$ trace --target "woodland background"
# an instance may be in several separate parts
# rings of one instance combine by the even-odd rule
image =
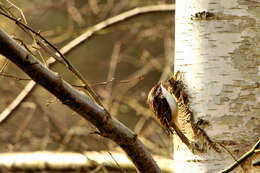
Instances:
[[[149,90],[160,80],[165,80],[172,75],[173,68],[174,42],[174,12],[151,13],[134,17],[129,20],[123,21],[99,32],[86,42],[79,46],[66,56],[72,63],[86,78],[102,98],[105,106],[111,114],[136,133],[151,153],[171,158],[172,148],[171,137],[167,135],[154,118],[146,102]],[[111,151],[121,151],[117,145],[92,133],[96,130],[92,126],[75,113],[61,103],[52,95],[39,85],[9,118],[0,124],[0,152],[33,151],[45,150],[56,151],[73,151],[77,152],[106,150]],[[78,36],[88,28],[108,18],[137,7],[159,4],[174,4],[173,0],[149,0],[143,1],[133,0],[129,1],[121,0],[91,0],[87,1],[81,0],[60,0],[38,1],[24,0],[22,1],[11,1],[16,5],[21,8],[25,15],[29,26],[38,31],[54,45],[59,48],[65,45]],[[20,92],[28,81],[28,77],[10,62],[3,72],[13,77],[0,76],[0,112],[4,110]],[[22,40],[30,47],[34,47],[33,42],[23,30],[6,18],[0,15],[0,26],[11,35]],[[72,74],[62,64],[55,64],[52,69],[60,74],[71,83],[77,85],[78,83]],[[17,16],[21,15],[13,7],[12,12]],[[0,57],[1,66],[6,62],[5,58]],[[43,57],[48,57],[47,52],[42,51]]]

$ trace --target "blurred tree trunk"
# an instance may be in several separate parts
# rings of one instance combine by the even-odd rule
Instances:
[[[175,59],[175,71],[181,71],[184,73],[183,78],[189,98],[191,109],[194,115],[194,123],[198,122],[199,119],[204,121],[207,126],[202,127],[210,139],[220,148],[220,152],[216,152],[209,147],[203,152],[193,153],[182,143],[176,137],[174,140],[174,157],[175,173],[182,172],[218,172],[227,167],[235,161],[230,154],[224,148],[228,149],[232,154],[237,159],[254,145],[259,138],[260,130],[260,40],[260,3],[256,1],[244,1],[234,0],[230,1],[220,0],[217,1],[213,0],[176,0]],[[257,159],[257,155],[250,157],[240,166],[236,168],[235,172],[242,172],[248,169],[250,173],[260,171],[251,164]],[[187,136],[192,141],[197,140],[193,137]]]

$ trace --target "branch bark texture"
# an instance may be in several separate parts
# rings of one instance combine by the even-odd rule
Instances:
[[[108,138],[112,140],[120,146],[126,153],[140,172],[148,173],[156,173],[161,172],[159,168],[149,153],[134,133],[118,121],[112,117],[101,107],[91,101],[86,95],[82,94],[72,87],[70,84],[63,80],[59,74],[52,71],[47,68],[38,60],[26,50],[23,48],[2,30],[0,28],[0,53],[6,57],[18,66],[34,80],[54,95],[64,104],[68,106],[94,125],[99,131],[100,135]]]
[[[138,7],[134,9],[125,12],[113,17],[107,19],[89,28],[81,35],[73,40],[68,44],[63,47],[60,51],[64,55],[68,53],[78,46],[80,45],[89,39],[97,32],[113,25],[134,17],[138,15],[143,14],[155,12],[164,12],[175,11],[175,4],[163,4],[159,5],[155,5],[142,7]],[[33,89],[35,85],[34,81],[30,81],[24,89],[16,98],[0,115],[0,123],[4,121],[12,112],[14,110],[18,107],[21,102]],[[56,62],[56,60],[52,57],[48,59],[47,63],[50,65]]]

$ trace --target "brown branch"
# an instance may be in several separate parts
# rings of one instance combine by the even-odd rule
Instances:
[[[48,45],[57,53],[64,63],[61,64],[63,64],[71,71],[84,86],[84,89],[86,89],[86,91],[91,99],[95,102],[101,106],[103,106],[102,102],[101,102],[100,98],[88,84],[87,80],[84,77],[67,59],[59,50],[46,39],[38,32],[35,31],[31,28],[25,24],[15,18],[4,13],[0,11],[0,14],[8,18],[13,21],[18,25],[24,29],[25,31],[27,30],[34,34],[41,39]],[[37,38],[36,42],[39,46],[41,42],[39,39],[38,40]],[[42,43],[41,45],[43,46],[44,44]],[[48,48],[46,47],[47,48],[43,50],[45,50]],[[51,51],[50,48],[49,51]],[[55,55],[54,58],[56,57]],[[57,60],[59,60],[58,58]]]
[[[111,59],[110,61],[110,65],[107,77],[107,81],[114,79],[115,74],[116,70],[120,55],[121,43],[119,42],[117,42],[114,47],[112,53]],[[104,100],[106,106],[109,111],[111,109],[112,101],[112,94],[113,82],[110,82],[106,87],[106,96]]]
[[[3,64],[1,68],[0,69],[0,73],[3,73],[5,70],[9,62],[9,60],[7,59],[5,59]]]
[[[36,83],[32,80],[29,82],[28,82],[24,89],[19,94],[12,102],[12,103],[7,106],[4,110],[4,111],[1,112],[0,117],[0,124],[6,120],[7,120],[9,116],[21,103],[29,94],[30,93],[31,93],[36,85]]]
[[[149,153],[135,134],[117,120],[112,117],[100,106],[94,103],[86,96],[82,94],[71,86],[70,84],[63,80],[59,74],[52,71],[47,68],[36,58],[16,42],[2,30],[0,28],[0,53],[10,60],[19,67],[26,73],[34,80],[58,98],[61,102],[69,107],[75,111],[85,119],[92,123],[99,131],[99,134],[112,140],[120,146],[125,152],[140,172],[144,172],[155,173],[161,172],[159,168]]]
[[[134,17],[138,15],[143,14],[155,12],[167,12],[174,11],[175,9],[175,4],[165,4],[161,5],[156,5],[143,7],[139,7],[110,18],[99,23],[88,29],[80,36],[73,40],[68,44],[63,47],[60,51],[64,55],[68,53],[79,45],[84,42],[90,38],[97,32],[112,25],[120,22]],[[30,81],[23,90],[16,98],[0,115],[0,123],[4,121],[12,112],[12,111],[16,109],[19,105],[26,97],[32,91],[36,84],[34,81]],[[49,58],[47,62],[50,65],[56,62],[57,61],[53,58]]]
[[[124,12],[116,16],[110,18],[101,22],[86,30],[86,32],[72,41],[71,41],[69,45],[64,47],[62,50],[65,51],[67,51],[78,46],[83,43],[87,40],[91,38],[94,34],[101,30],[109,27],[117,23],[121,22],[125,20],[130,19],[139,15],[144,14],[156,12],[168,12],[175,11],[175,4],[164,4],[162,5],[154,5],[142,7],[138,7],[134,9]]]

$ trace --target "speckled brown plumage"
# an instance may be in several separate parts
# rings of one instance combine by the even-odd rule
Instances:
[[[148,100],[147,101],[156,118],[157,118],[162,127],[164,127],[165,130],[167,130],[167,132],[172,134],[173,132],[172,127],[171,129],[170,124],[173,120],[173,113],[167,100],[163,94],[162,89],[163,85],[160,83],[158,84],[152,88],[148,96]]]

